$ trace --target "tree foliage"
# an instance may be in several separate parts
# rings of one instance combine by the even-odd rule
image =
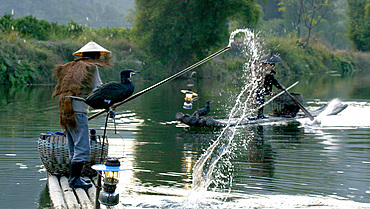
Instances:
[[[349,27],[348,31],[349,33],[349,37],[353,43],[356,49],[362,51],[369,51],[370,49],[370,0],[347,0],[348,6]]]
[[[308,50],[309,41],[311,36],[312,29],[316,27],[322,21],[326,18],[329,13],[333,8],[333,4],[334,0],[283,0],[279,3],[280,7],[280,11],[284,11],[286,13],[286,18],[291,20],[292,24],[295,28],[297,32],[297,36],[301,38],[301,33],[302,25],[306,27],[307,31],[305,48]],[[287,17],[292,17],[291,19]]]
[[[185,66],[194,61],[204,57],[212,47],[222,45],[226,46],[228,42],[229,23],[233,20],[239,20],[238,24],[242,24],[245,26],[252,25],[256,23],[260,14],[260,9],[253,0],[220,0],[216,1],[206,0],[201,1],[197,0],[178,0],[180,1],[166,0],[157,1],[151,0],[136,0],[137,15],[135,21],[134,32],[137,38],[136,40],[139,46],[151,53],[155,59],[159,60],[162,64],[175,64],[171,67],[180,67]]]
[[[0,85],[19,84],[26,84],[46,82],[50,82],[51,78],[51,70],[55,65],[55,56],[48,56],[48,53],[44,50],[37,48],[33,47],[29,47],[28,43],[24,39],[20,40],[15,34],[10,34],[5,37],[2,33],[0,36]]]
[[[80,35],[83,31],[83,26],[80,25],[72,21],[69,22],[68,25],[59,25],[55,22],[50,23],[45,20],[39,20],[31,15],[20,18],[13,19],[13,15],[7,13],[0,18],[0,29],[7,32],[12,31],[19,33],[22,37],[27,37],[39,40],[49,40],[52,35],[56,34],[60,37],[62,36],[67,37],[71,37]]]
[[[32,15],[37,18],[52,22],[56,22],[67,25],[70,20],[72,20],[79,24],[90,27],[98,28],[99,27],[130,27],[131,25],[124,19],[128,9],[133,7],[133,0],[110,0],[106,1],[92,0],[1,0],[0,14],[9,13],[15,15],[15,18],[20,18],[26,16]]]
[[[311,35],[311,33],[312,29],[316,27],[329,13],[331,6],[333,2],[332,0],[310,0],[309,2],[308,0],[308,4],[306,7],[302,2],[303,14],[303,19],[306,27],[308,31],[306,41],[306,46],[305,44],[306,51],[308,50],[309,42]]]
[[[273,19],[282,18],[282,11],[279,10],[279,6],[280,0],[260,0],[259,4],[262,5],[263,13],[263,20],[269,20]]]

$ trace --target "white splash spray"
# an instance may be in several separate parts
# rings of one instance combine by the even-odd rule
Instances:
[[[246,62],[243,67],[243,79],[245,80],[245,84],[238,96],[232,109],[229,114],[228,125],[223,129],[218,137],[210,146],[199,159],[195,165],[193,171],[193,179],[191,192],[188,197],[188,201],[193,202],[197,202],[204,197],[204,195],[211,183],[218,185],[217,179],[213,178],[217,163],[221,160],[223,156],[230,152],[230,146],[237,131],[238,125],[234,126],[230,126],[230,121],[237,118],[237,125],[254,111],[256,101],[255,100],[258,87],[261,82],[261,73],[259,72],[261,69],[258,65],[258,61],[261,57],[262,47],[261,43],[257,35],[248,29],[238,29],[232,33],[230,37],[229,46],[233,47],[237,47],[246,58]],[[235,37],[241,33],[243,37]]]

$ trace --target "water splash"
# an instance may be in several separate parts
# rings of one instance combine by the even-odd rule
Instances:
[[[313,121],[310,121],[306,118],[301,120],[301,123],[306,126],[314,126],[318,127],[321,126],[321,122],[327,118],[328,116],[332,116],[336,115],[341,112],[345,109],[347,108],[348,104],[343,104],[341,100],[339,98],[335,98],[331,100],[325,105],[325,107],[324,111],[323,111],[316,116],[315,116]]]
[[[346,129],[359,128],[366,128],[370,127],[370,119],[369,121],[370,113],[370,107],[369,103],[363,102],[355,102],[351,101],[343,102],[340,99],[336,98],[326,103],[327,107],[325,110],[315,117],[315,120],[311,122],[306,119],[299,121],[304,125],[306,129],[310,130],[315,129],[315,130],[320,129],[333,128],[335,129],[340,127],[341,129],[346,128]],[[324,102],[319,102],[320,105]]]
[[[197,202],[201,199],[203,199],[205,193],[211,184],[214,184],[217,188],[222,180],[216,179],[214,175],[218,175],[225,179],[231,179],[221,183],[232,184],[232,177],[230,173],[226,178],[216,172],[219,161],[223,159],[226,155],[231,153],[230,148],[233,142],[234,137],[237,133],[238,124],[252,113],[256,107],[256,94],[264,76],[264,72],[260,66],[259,61],[262,51],[262,45],[258,35],[248,29],[238,29],[231,34],[229,42],[229,46],[234,47],[240,51],[242,55],[246,58],[246,62],[243,66],[243,79],[245,80],[245,84],[239,94],[236,98],[235,103],[228,116],[228,124],[221,132],[217,138],[204,153],[199,159],[195,165],[193,171],[193,179],[191,192],[189,194],[188,201]],[[230,126],[230,121],[237,119],[237,126]],[[224,160],[222,163],[231,166],[228,160]]]

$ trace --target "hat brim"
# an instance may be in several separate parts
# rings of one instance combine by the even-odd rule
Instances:
[[[72,54],[75,56],[83,56],[83,53],[90,52],[100,52],[100,56],[101,55],[111,54],[112,53],[108,50],[102,47],[98,44],[92,41],[91,41],[77,51]]]
[[[262,56],[261,61],[262,63],[271,64],[276,64],[281,62],[283,60],[278,56],[276,55],[271,53],[271,54],[266,55]]]

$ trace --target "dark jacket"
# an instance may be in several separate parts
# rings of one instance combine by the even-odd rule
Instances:
[[[275,79],[273,74],[272,73],[267,75],[266,74],[264,81],[264,86],[263,84],[264,90],[264,94],[267,95],[271,94],[272,89],[272,85],[273,85],[277,88],[281,90],[283,90],[283,86]]]

